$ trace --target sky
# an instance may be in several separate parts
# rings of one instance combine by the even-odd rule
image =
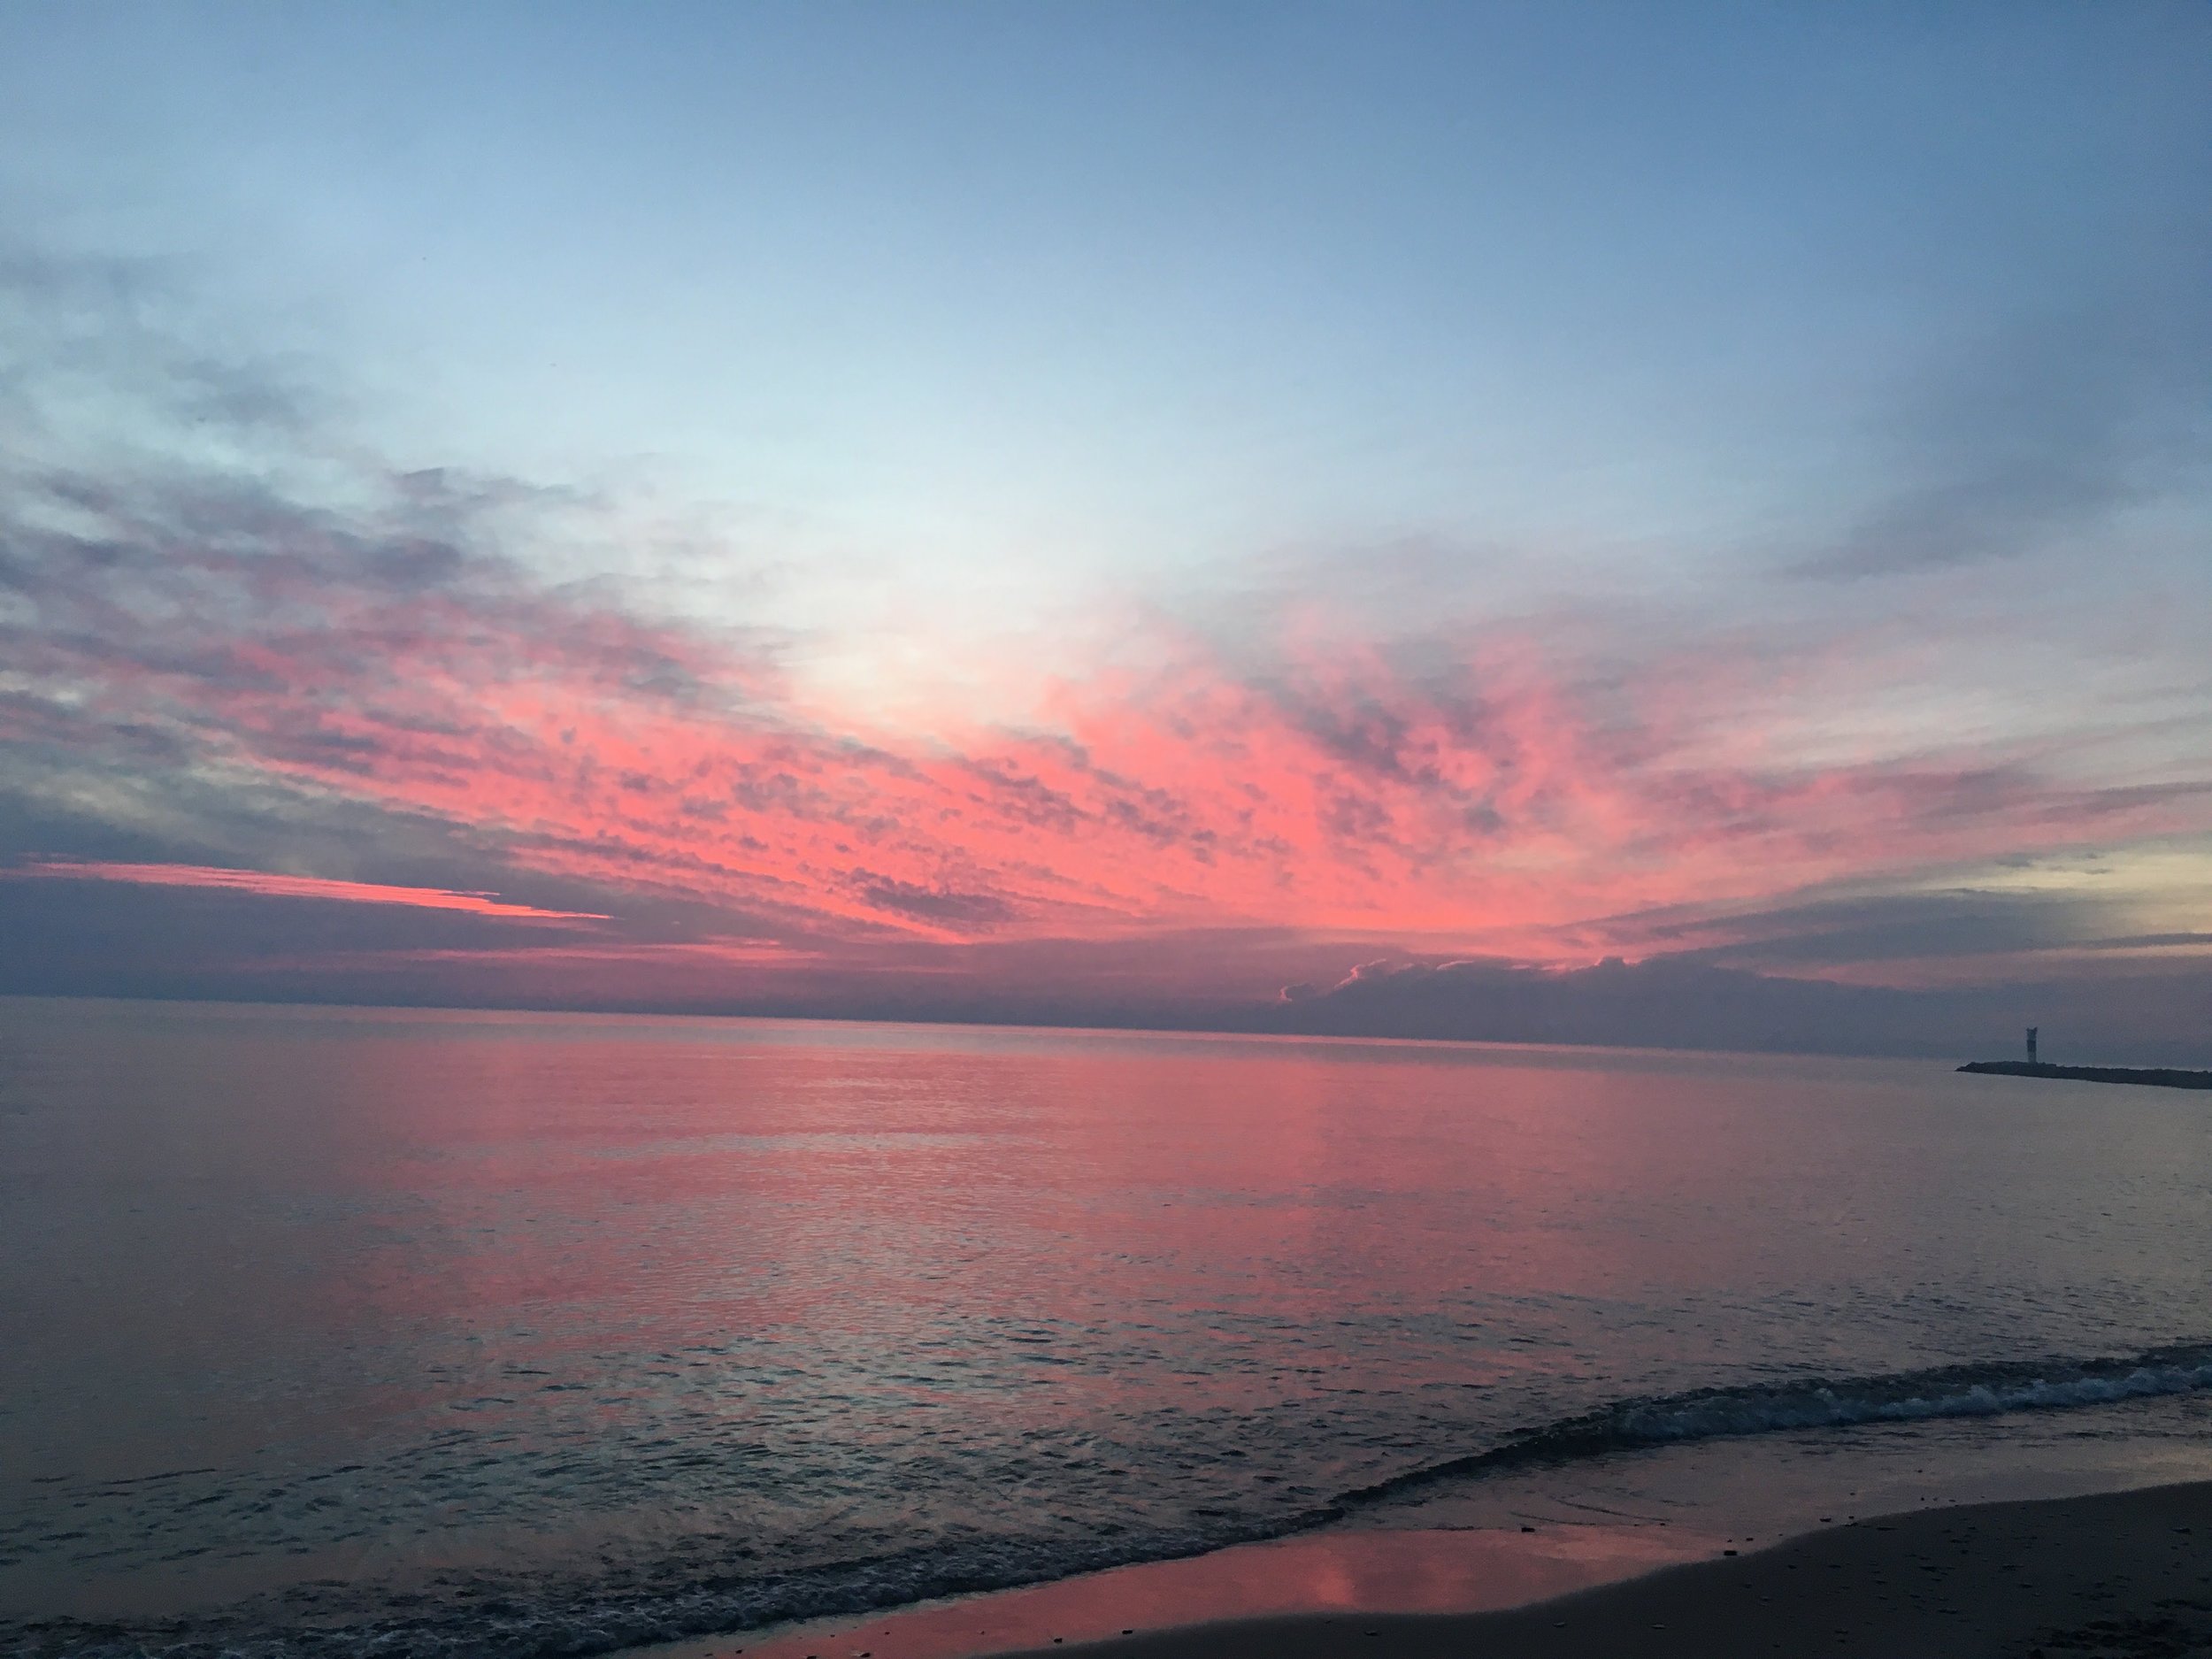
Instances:
[[[50,5],[0,2],[0,990],[1159,1024],[1941,1052],[2046,1025],[2045,1051],[2212,1057],[2212,12],[2197,4],[1715,5]]]

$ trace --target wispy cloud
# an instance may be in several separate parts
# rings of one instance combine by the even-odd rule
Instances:
[[[47,858],[0,869],[0,879],[39,879],[111,882],[145,886],[215,889],[267,898],[396,906],[534,922],[605,921],[605,914],[549,910],[502,902],[495,895],[384,885],[196,865],[111,863]]]

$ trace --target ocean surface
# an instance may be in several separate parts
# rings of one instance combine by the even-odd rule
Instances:
[[[1932,1064],[1474,1046],[703,1020],[0,1000],[0,1652],[345,1655],[565,1655],[874,1608],[1256,1540],[1656,1447],[1965,1424],[1980,1440],[2093,1416],[2101,1435],[2203,1436],[2212,1360],[2212,1115],[2189,1094],[1957,1075]]]

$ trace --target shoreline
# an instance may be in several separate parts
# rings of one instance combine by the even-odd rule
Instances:
[[[1079,1653],[1102,1659],[1563,1659],[1611,1653],[1715,1659],[1823,1652],[1874,1659],[2170,1659],[2212,1653],[2212,1485],[2200,1455],[2169,1460],[2164,1481],[2101,1485],[2087,1467],[1959,1469],[1912,1494],[1894,1485],[1848,1494],[1836,1483],[1816,1509],[1797,1500],[1686,1515],[1665,1490],[1635,1482],[1653,1501],[1634,1516],[1617,1486],[1542,1510],[1512,1496],[1472,1524],[1343,1528],[879,1611],[630,1648],[622,1659],[1036,1659]],[[1774,1464],[1738,1471],[1773,1496]]]
[[[1586,1659],[1587,1655],[1634,1654],[1644,1659],[1757,1659],[1818,1652],[1860,1659],[2035,1659],[2037,1655],[2095,1655],[2097,1659],[2170,1659],[2212,1652],[2212,1480],[2086,1496],[1970,1505],[1864,1519],[1799,1535],[1761,1551],[1694,1561],[1510,1609],[1451,1614],[1333,1612],[1177,1625],[1097,1641],[1017,1649],[1020,1659],[1082,1653],[1101,1659],[1339,1659],[1340,1655],[1410,1655],[1412,1659]],[[825,1647],[820,1659],[847,1659]]]
[[[1569,1468],[1537,1466],[1426,1487],[1361,1516],[1286,1537],[851,1615],[784,1623],[632,1648],[628,1659],[979,1659],[1163,1640],[1196,1631],[1283,1630],[1483,1617],[1632,1581],[1689,1563],[1747,1564],[1802,1540],[1828,1540],[1851,1522],[1893,1528],[1909,1520],[2193,1486],[2212,1494],[2212,1392],[2042,1411],[1823,1428],[1625,1451]]]

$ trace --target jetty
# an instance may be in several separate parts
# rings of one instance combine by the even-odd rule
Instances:
[[[2195,1071],[2167,1068],[2133,1068],[2069,1066],[2037,1062],[2008,1061],[1978,1061],[1959,1066],[1961,1072],[2212,1090],[2212,1071]]]
[[[2063,1066],[2040,1062],[2039,1052],[2039,1026],[2028,1026],[2025,1031],[2025,1061],[1983,1061],[1969,1063],[1957,1068],[1962,1072],[2199,1089],[2212,1088],[2212,1071],[2174,1069]]]

